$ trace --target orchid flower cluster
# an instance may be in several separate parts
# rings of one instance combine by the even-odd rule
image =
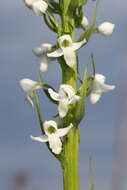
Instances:
[[[92,76],[88,77],[88,64],[86,64],[83,81],[79,76],[78,68],[79,64],[78,59],[78,50],[84,46],[85,47],[93,34],[100,34],[107,37],[112,35],[115,25],[109,22],[104,22],[98,26],[95,26],[96,22],[96,13],[99,2],[99,0],[97,1],[93,19],[90,25],[88,19],[83,12],[83,7],[87,4],[87,0],[66,0],[59,0],[59,2],[54,0],[24,0],[26,6],[38,16],[43,16],[45,23],[51,31],[57,33],[57,37],[56,44],[44,43],[37,47],[33,48],[33,53],[39,61],[38,73],[39,77],[39,81],[34,81],[27,78],[20,80],[20,86],[26,95],[26,99],[34,109],[34,99],[36,106],[39,120],[42,132],[42,135],[38,137],[30,136],[32,140],[46,143],[49,149],[58,159],[65,170],[64,175],[64,189],[66,190],[68,186],[70,187],[70,190],[77,190],[79,189],[78,185],[72,188],[72,183],[70,186],[68,181],[66,179],[70,172],[69,167],[74,167],[74,160],[78,163],[77,157],[78,159],[79,131],[78,126],[85,114],[86,97],[90,96],[90,101],[93,105],[98,102],[103,92],[111,92],[116,87],[113,85],[109,85],[105,84],[106,77],[104,75],[96,73],[95,68],[95,63],[93,55],[91,53],[91,61],[93,68],[93,72]],[[39,90],[43,90],[48,98],[51,101],[58,106],[58,114],[52,119],[43,123],[37,92]],[[42,72],[47,72],[50,65],[55,60],[57,60],[61,67],[62,73],[62,83],[59,88],[58,92],[51,86],[43,81],[42,76]],[[82,34],[76,42],[75,40],[75,28],[82,30]],[[77,79],[82,84],[78,89],[77,85]],[[56,20],[56,15],[59,15],[59,20]],[[73,180],[75,180],[73,174],[72,175]],[[78,169],[74,170],[78,172]],[[77,156],[75,160],[75,155]]]

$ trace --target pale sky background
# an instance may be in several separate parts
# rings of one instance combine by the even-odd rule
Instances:
[[[24,171],[29,174],[30,178],[28,189],[42,189],[47,190],[51,189],[62,190],[62,176],[59,164],[51,155],[44,144],[31,141],[28,135],[40,135],[41,133],[36,113],[36,110],[32,110],[30,106],[24,101],[25,95],[19,87],[19,80],[26,77],[34,80],[38,80],[35,62],[35,58],[31,49],[43,43],[51,43],[55,44],[56,39],[56,35],[50,32],[44,24],[42,17],[35,16],[32,11],[28,10],[25,6],[22,0],[5,0],[1,2],[0,11],[0,61],[1,65],[0,74],[0,85],[1,89],[0,98],[0,119],[1,123],[0,142],[0,189],[5,190],[11,190],[11,181],[12,175],[19,171]],[[127,86],[126,88],[127,72],[126,60],[127,42],[127,1],[123,0],[102,0],[98,8],[97,17],[97,25],[105,21],[109,21],[115,24],[116,27],[112,37],[106,38],[100,35],[94,35],[91,39],[88,45],[83,48],[79,51],[80,59],[80,71],[82,76],[85,64],[90,62],[90,55],[93,51],[96,64],[96,72],[106,75],[108,84],[116,85],[116,90],[110,93],[104,94],[99,102],[92,106],[87,98],[86,115],[80,126],[81,132],[80,159],[80,178],[81,190],[86,189],[90,189],[89,160],[90,153],[94,153],[93,165],[94,171],[94,176],[95,190],[111,190],[113,165],[115,158],[117,134],[118,134],[124,104],[127,98]],[[57,63],[53,62],[50,66],[48,72],[42,75],[46,82],[52,84],[57,90],[61,82],[60,70]],[[42,111],[44,120],[50,120],[52,115],[56,113],[57,107],[51,104],[43,94],[39,93]],[[93,10],[95,3],[89,0],[87,5],[84,9],[87,17],[90,21],[93,15]]]

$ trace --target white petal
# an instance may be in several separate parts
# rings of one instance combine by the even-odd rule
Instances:
[[[41,0],[37,0],[39,1],[35,1],[32,5],[32,8],[34,12],[36,15],[40,16],[44,14],[45,14],[46,11],[48,7],[48,5],[45,1]]]
[[[30,105],[33,109],[34,108],[34,104],[32,99],[31,96],[27,95],[26,96],[26,100]]]
[[[101,95],[101,93],[94,93],[92,92],[90,96],[90,101],[93,105],[94,104],[100,99]]]
[[[105,82],[106,78],[104,75],[100,74],[95,74],[95,81],[103,83]]]
[[[49,147],[51,148],[52,152],[56,154],[60,154],[60,153],[62,149],[62,144],[60,139],[57,134],[53,134],[48,136],[49,142]]]
[[[32,50],[35,56],[42,57],[43,55],[43,49],[41,47],[37,47]]]
[[[76,56],[74,51],[72,47],[67,47],[62,49],[64,54],[64,58],[66,63],[69,67],[73,67],[76,63]]]
[[[69,104],[73,104],[81,99],[81,97],[76,95],[74,97],[73,96],[71,100],[70,98]]]
[[[59,93],[61,97],[62,95],[63,97],[63,91],[64,93],[64,97],[66,92],[70,100],[75,94],[75,92],[73,88],[72,87],[72,86],[66,84],[62,84],[60,87]]]
[[[38,136],[40,137],[35,137],[31,135],[30,138],[35,141],[43,142],[47,142],[48,141],[48,137],[46,135]]]
[[[51,44],[46,43],[44,44],[39,45],[41,46],[36,47],[32,50],[35,55],[39,57],[41,57],[47,54],[47,52],[51,50],[52,46]]]
[[[68,99],[67,98],[63,98],[59,101],[58,112],[59,110],[59,115],[61,118],[65,117],[68,111]]]
[[[48,120],[50,121],[45,121],[44,124],[44,130],[46,135],[49,135],[48,128],[52,126],[53,127],[57,130],[57,123],[53,120]]]
[[[41,87],[38,82],[32,80],[27,78],[20,80],[20,86],[22,89],[24,91],[29,93],[32,89],[33,88],[35,89],[32,90],[36,90],[41,88]],[[36,88],[34,88],[34,87],[35,87]]]
[[[81,23],[81,24],[84,29],[88,26],[89,22],[87,18],[84,16],[83,17]]]
[[[111,91],[115,89],[115,86],[114,85],[100,84],[99,85],[99,86],[102,92],[107,92]]]
[[[59,101],[60,99],[60,95],[50,88],[49,87],[48,92],[53,100]]]
[[[49,62],[49,58],[46,56],[44,56],[40,64],[40,69],[42,72],[46,72],[48,70]]]
[[[24,0],[25,3],[28,8],[32,9],[32,6],[33,2],[37,1],[35,0]]]
[[[112,35],[113,31],[114,31],[115,25],[109,22],[106,22],[102,23],[102,24],[98,26],[98,30],[101,34],[105,36],[109,36]]]
[[[49,57],[55,57],[55,58],[59,57],[63,55],[63,52],[60,48],[54,51],[55,52],[47,53],[48,58]]]
[[[62,48],[62,44],[64,40],[67,40],[70,44],[71,45],[72,44],[72,40],[70,35],[64,35],[58,38],[58,42],[61,48]]]
[[[41,44],[41,46],[43,49],[43,51],[48,52],[49,50],[50,52],[53,46],[52,44],[48,43],[43,43],[45,44]]]
[[[68,127],[60,129],[59,128],[57,132],[60,138],[61,137],[62,137],[66,135],[70,130],[73,126],[72,122]]]
[[[83,41],[79,42],[72,43],[72,47],[73,51],[77,50],[83,45],[87,42],[85,38]]]

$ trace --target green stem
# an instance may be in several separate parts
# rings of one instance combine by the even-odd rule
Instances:
[[[63,126],[65,127],[72,123],[74,127],[71,130],[67,135],[67,137],[64,137],[63,143],[63,147],[62,158],[61,163],[63,171],[63,176],[64,190],[79,190],[79,170],[78,166],[79,144],[79,132],[78,128],[73,121],[73,112],[75,107],[74,103],[73,105],[69,105],[69,109],[68,113],[64,119],[63,117]],[[62,83],[65,84],[71,85],[75,90],[76,92],[77,88],[77,64],[72,68],[68,67],[63,57],[60,57],[58,60],[60,64],[62,71]],[[76,41],[75,40],[74,21],[73,18],[68,15],[62,15],[62,24],[63,34],[69,33],[71,35],[72,41]],[[72,27],[69,26],[71,25]]]
[[[64,152],[65,160],[64,158],[62,168],[63,170],[63,176],[64,190],[79,190],[79,176],[78,159],[78,154],[79,138],[79,132],[77,127],[74,127],[68,135],[68,139],[66,139],[66,143],[64,145]]]

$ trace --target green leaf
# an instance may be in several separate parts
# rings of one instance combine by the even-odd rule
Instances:
[[[91,54],[92,63],[93,67],[93,76],[95,77],[96,72],[95,67],[95,62],[93,56],[93,54]]]
[[[42,115],[40,109],[38,98],[38,97],[35,91],[33,91],[33,93],[35,100],[36,107],[38,115],[38,117],[41,129],[43,134],[44,134],[43,124]]]
[[[88,42],[94,30],[95,25],[96,21],[96,14],[98,5],[100,1],[101,0],[98,0],[96,4],[96,6],[94,12],[94,16],[92,22],[90,26],[85,32],[81,34],[80,39],[79,37],[78,41],[82,41],[84,39],[88,40],[86,41]]]
[[[76,107],[74,111],[74,118],[75,122],[79,123],[83,118],[85,113],[85,108],[87,93],[87,74],[88,66],[86,63],[86,66],[84,76],[83,82],[82,87],[81,85],[78,95],[82,98],[76,103]]]
[[[44,91],[46,96],[47,96],[49,100],[55,104],[58,104],[58,102],[52,99],[48,92],[49,87],[50,88],[54,91],[55,91],[53,87],[47,84],[43,84],[43,91]]]
[[[89,77],[87,80],[87,92],[86,96],[88,97],[90,94],[93,88],[94,78],[93,77]]]
[[[94,190],[94,182],[93,177],[92,164],[93,154],[91,154],[89,160],[90,173],[91,181],[91,185],[90,190]]]
[[[49,3],[55,10],[59,10],[60,12],[60,7],[58,3],[52,0],[49,0]]]

